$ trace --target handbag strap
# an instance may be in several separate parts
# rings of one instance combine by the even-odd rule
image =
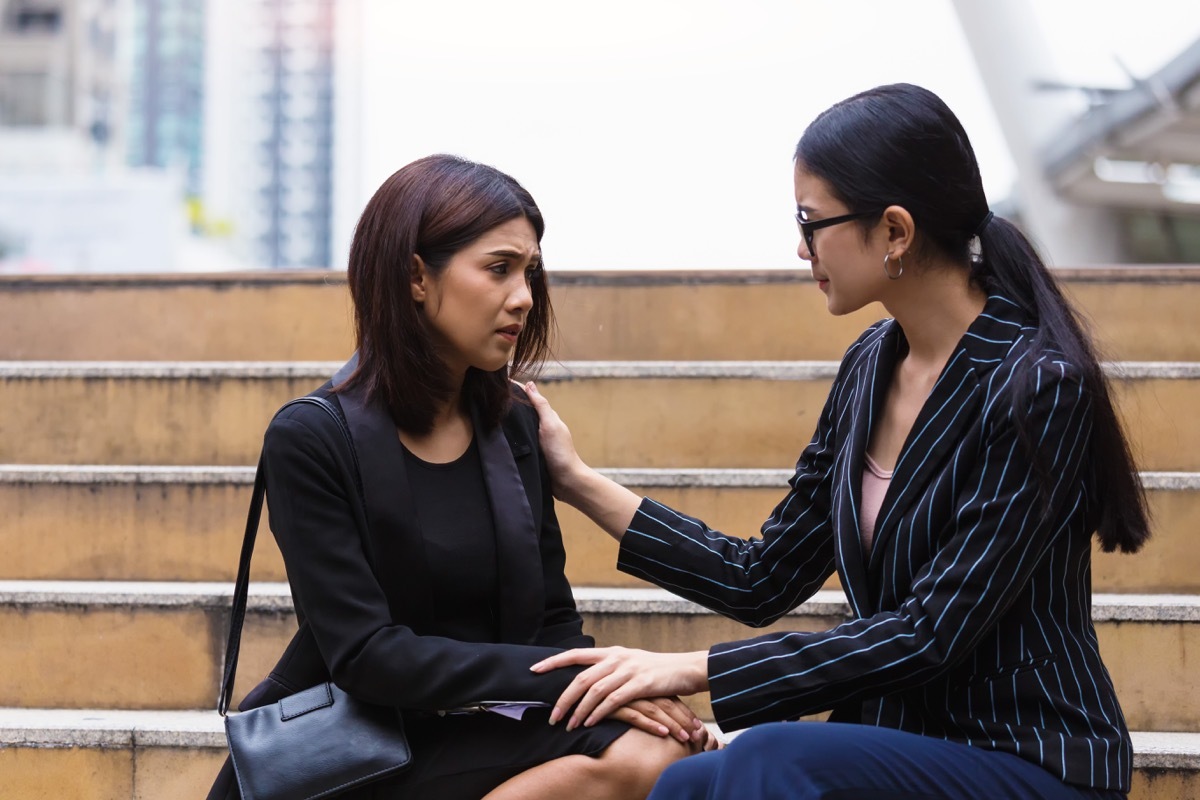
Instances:
[[[261,454],[256,470],[253,493],[248,513],[238,572],[233,595],[229,635],[225,653],[225,661],[217,708],[219,714],[224,717],[230,705],[239,654],[241,636],[247,604],[251,562],[265,495],[265,471]],[[357,456],[347,423],[332,403],[322,397],[306,396],[289,401],[279,411],[298,404],[311,404],[322,408],[335,420],[349,447],[353,461],[356,486],[361,498],[363,491]]]

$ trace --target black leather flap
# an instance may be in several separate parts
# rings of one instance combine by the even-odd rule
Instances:
[[[279,701],[281,720],[286,721],[318,709],[333,705],[333,699],[329,683],[324,683],[306,690],[284,698]]]

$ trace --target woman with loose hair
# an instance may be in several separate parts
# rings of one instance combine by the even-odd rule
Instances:
[[[399,710],[413,756],[407,771],[343,795],[358,798],[641,798],[668,763],[711,744],[706,729],[677,698],[637,699],[614,710],[594,727],[568,729],[546,725],[550,707],[579,669],[546,675],[531,672],[531,665],[570,648],[591,647],[564,573],[565,555],[537,433],[537,415],[508,375],[534,371],[547,351],[552,315],[540,245],[545,225],[530,194],[510,177],[490,167],[449,156],[432,156],[412,163],[392,175],[369,201],[355,231],[347,273],[356,316],[357,354],[314,395],[334,403],[351,435],[348,443],[337,418],[307,402],[282,409],[266,430],[262,462],[272,529],[286,566],[300,628],[273,670],[239,706],[252,709],[329,680],[359,700]],[[238,798],[237,785],[228,762],[208,797]]]
[[[936,95],[917,86],[891,84],[851,97],[817,116],[798,143],[793,168],[800,251],[833,315],[847,314],[878,300],[893,317],[870,326],[846,352],[811,442],[799,456],[788,492],[754,539],[727,536],[652,499],[642,499],[589,469],[576,455],[566,427],[530,384],[557,496],[579,508],[620,541],[619,568],[753,627],[771,624],[814,594],[836,570],[847,595],[853,619],[829,630],[769,634],[692,653],[662,654],[623,649],[575,650],[545,660],[538,670],[587,665],[559,700],[551,719],[567,718],[567,728],[587,727],[634,698],[710,691],[716,720],[725,731],[749,728],[727,748],[686,760],[667,769],[652,798],[1117,798],[1131,788],[1132,743],[1090,620],[1092,532],[1106,551],[1136,552],[1149,536],[1146,506],[1133,460],[1090,339],[1042,261],[1018,228],[989,211],[973,149],[958,119]],[[830,721],[769,725],[830,710]]]

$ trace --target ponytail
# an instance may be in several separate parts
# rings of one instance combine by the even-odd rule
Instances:
[[[1102,551],[1137,552],[1149,538],[1149,512],[1133,455],[1112,401],[1109,387],[1086,324],[1075,310],[1027,238],[1009,222],[996,216],[979,229],[980,257],[972,261],[972,279],[990,294],[998,294],[1017,303],[1038,326],[1032,342],[1035,350],[1055,350],[1079,370],[1092,408],[1091,463],[1093,498],[1097,504],[1096,529]],[[1014,415],[1019,440],[1028,452],[1044,496],[1048,496],[1054,481],[1035,442],[1028,417],[1019,411],[1034,391],[1032,371],[1016,374],[1013,396]]]

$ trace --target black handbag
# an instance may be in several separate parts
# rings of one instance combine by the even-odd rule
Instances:
[[[259,458],[232,604],[230,629],[217,711],[223,716],[234,769],[242,800],[310,800],[333,796],[405,769],[412,758],[399,713],[394,708],[379,706],[354,699],[329,681],[284,698],[275,703],[228,716],[247,601],[250,565],[265,493],[264,466]],[[295,399],[286,405],[309,403],[321,407],[335,419],[354,455],[353,443],[344,419],[327,399],[312,396]],[[360,479],[355,455],[355,478]]]

